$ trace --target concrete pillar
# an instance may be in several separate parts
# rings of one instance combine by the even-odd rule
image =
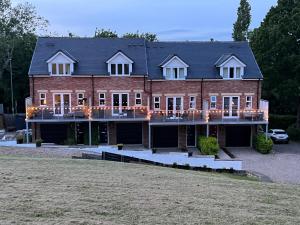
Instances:
[[[92,143],[92,134],[91,121],[89,121],[89,144],[91,147]]]
[[[221,147],[225,147],[226,143],[226,138],[225,140],[226,136],[226,132],[225,127],[224,125],[218,125],[218,142],[220,146]]]
[[[26,122],[26,142],[28,145],[29,141],[29,136],[28,131],[29,133],[29,127],[28,129],[29,125],[27,121]]]
[[[206,132],[206,137],[209,137],[209,125],[207,123]]]
[[[147,122],[143,122],[142,126],[144,127],[142,127],[143,131],[143,145],[145,148],[149,148],[149,139],[148,141],[149,137],[149,123]]]
[[[186,130],[186,125],[179,125],[178,128],[178,147],[179,149],[183,149],[187,148],[187,142],[186,144],[187,140],[186,134],[187,128]]]
[[[151,149],[152,148],[151,143],[152,145],[151,141],[151,137],[152,139],[151,134],[151,126],[149,123],[148,130],[148,140],[149,144],[148,142],[148,148]]]
[[[114,145],[118,144],[115,142],[117,142],[116,137],[116,123],[114,122],[108,122],[108,144],[110,145]]]

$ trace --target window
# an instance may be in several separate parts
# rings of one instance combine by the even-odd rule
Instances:
[[[118,73],[116,74],[121,75],[123,74],[122,67],[123,69],[123,64],[118,64]]]
[[[115,75],[116,73],[116,64],[111,64],[111,74]]]
[[[241,68],[240,67],[236,67],[236,78],[241,78]]]
[[[57,74],[56,64],[52,64],[52,74]]]
[[[69,75],[70,73],[71,75],[70,70],[70,64],[65,64],[65,74]]]
[[[129,64],[124,64],[124,73],[125,75],[129,75]]]
[[[46,93],[40,93],[39,97],[40,95],[40,106],[45,106],[46,104]]]
[[[59,74],[62,75],[64,74],[64,68],[63,70],[64,64],[58,64],[59,66]]]
[[[252,96],[246,96],[246,109],[252,109]]]
[[[99,106],[105,106],[105,93],[99,93]]]
[[[190,100],[189,107],[191,109],[196,109],[196,97],[194,96],[190,96]]]
[[[135,96],[135,105],[142,105],[142,97],[141,93],[136,93]]]
[[[84,93],[78,93],[77,96],[77,105],[79,106],[83,106],[84,104]]]
[[[224,67],[222,68],[223,70],[223,78],[228,79],[240,79],[242,75],[242,71],[243,71],[241,67]]]
[[[226,67],[224,68],[223,69],[223,76],[224,78],[228,78],[228,68]]]
[[[230,67],[229,72],[229,78],[232,78],[230,79],[234,78],[234,68],[232,67]]]
[[[180,80],[185,79],[185,72],[186,68],[166,68],[165,71],[165,76],[167,80]]]
[[[154,110],[160,110],[160,97],[154,97]]]
[[[217,97],[215,96],[210,96],[210,109],[216,109],[216,105]]]

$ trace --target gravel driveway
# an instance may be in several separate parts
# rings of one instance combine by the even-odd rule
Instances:
[[[248,148],[229,148],[228,150],[234,154],[237,158],[243,160],[243,169],[260,173],[270,178],[273,182],[285,183],[300,184],[300,143],[291,142],[290,144],[286,144],[274,145],[274,153],[266,155],[261,154],[252,149]]]

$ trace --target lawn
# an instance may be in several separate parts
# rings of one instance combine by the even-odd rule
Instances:
[[[121,163],[102,161],[64,159],[60,158],[34,158],[15,156],[0,156],[0,224],[126,224],[130,225],[139,224],[223,224],[300,224],[300,186],[264,183],[239,179],[226,175],[134,164]]]

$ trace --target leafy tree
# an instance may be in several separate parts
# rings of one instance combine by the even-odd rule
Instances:
[[[263,97],[270,100],[270,109],[272,113],[283,114],[297,114],[298,118],[297,126],[300,128],[300,22],[300,1],[292,0],[279,0],[276,7],[272,7],[266,16],[260,27],[254,30],[251,36],[250,43],[264,76]]]
[[[251,16],[250,11],[251,13],[251,7],[247,0],[241,0],[240,3],[240,5],[237,12],[237,20],[234,24],[232,36],[235,41],[246,41],[248,37],[248,34],[249,26],[251,22]]]
[[[146,32],[147,33],[142,33],[140,34],[138,30],[136,33],[126,33],[121,37],[126,38],[142,38],[146,39],[146,40],[151,42],[158,41],[157,35],[152,33]]]
[[[99,30],[97,27],[95,33],[94,37],[97,38],[117,38],[118,36],[116,32],[117,31],[113,31],[109,29],[107,30],[103,29]]]
[[[36,39],[35,33],[39,30],[46,28],[48,21],[37,15],[35,8],[28,3],[20,4],[13,7],[10,0],[1,0],[0,3],[0,102],[4,103],[5,107],[10,106],[10,73],[9,69],[10,61],[12,62],[13,79],[14,83],[15,99],[20,107],[19,109],[23,111],[24,107],[24,96],[28,96],[28,79],[27,75],[30,62]]]

